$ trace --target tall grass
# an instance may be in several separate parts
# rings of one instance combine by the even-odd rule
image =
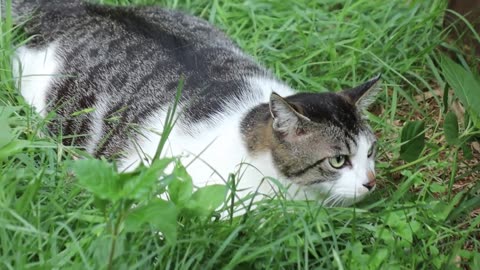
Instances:
[[[152,4],[179,9],[205,18],[225,31],[246,51],[299,91],[334,91],[354,85],[382,71],[384,89],[369,120],[379,137],[379,150],[377,167],[379,187],[365,202],[349,208],[324,208],[312,202],[264,201],[245,216],[220,220],[186,212],[177,216],[175,241],[169,241],[169,235],[158,233],[158,225],[166,212],[150,212],[141,229],[129,230],[123,215],[129,211],[125,203],[134,201],[141,205],[146,200],[121,197],[117,201],[107,196],[102,198],[71,172],[80,165],[73,161],[72,148],[61,145],[58,139],[48,133],[44,122],[22,100],[14,87],[9,62],[15,30],[8,15],[0,27],[0,269],[338,269],[480,269],[479,216],[471,213],[478,207],[478,165],[468,160],[458,148],[446,144],[441,123],[445,115],[443,99],[439,94],[448,86],[438,65],[440,51],[447,48],[441,24],[446,5],[445,1],[362,0],[354,1],[343,0],[309,1],[305,0],[211,1],[112,1],[102,1],[111,4]],[[424,122],[425,147],[414,160],[402,161],[402,126],[413,120]],[[109,170],[107,162],[86,160],[102,170]],[[149,169],[141,168],[132,178],[143,176]],[[471,155],[478,160],[478,152]]]

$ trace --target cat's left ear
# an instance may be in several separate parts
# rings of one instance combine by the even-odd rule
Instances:
[[[381,89],[379,86],[379,83],[381,78],[381,74],[378,74],[377,76],[362,84],[358,86],[351,89],[341,91],[340,94],[343,95],[353,104],[360,110],[366,110],[375,100],[376,96]]]
[[[269,107],[271,115],[273,119],[273,130],[281,134],[287,140],[294,140],[300,138],[304,134],[304,130],[303,126],[306,122],[310,122],[310,119],[296,111],[293,104],[289,104],[287,100],[283,98],[275,92],[272,92],[269,103]]]

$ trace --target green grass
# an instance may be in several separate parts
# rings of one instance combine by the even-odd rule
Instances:
[[[203,1],[102,1],[120,4],[158,4],[183,10],[205,18],[224,30],[245,50],[274,71],[276,75],[300,91],[335,91],[352,86],[382,71],[384,90],[380,95],[374,112],[368,115],[373,128],[379,136],[379,150],[377,168],[379,186],[373,195],[357,206],[349,208],[324,208],[310,202],[265,201],[246,216],[222,221],[192,212],[185,212],[177,217],[175,241],[170,241],[171,234],[158,235],[158,231],[173,231],[163,223],[167,218],[167,208],[157,205],[161,211],[152,211],[143,217],[148,225],[135,230],[125,216],[131,204],[145,205],[155,200],[150,194],[146,199],[121,197],[114,200],[107,196],[101,199],[97,189],[72,174],[72,168],[79,172],[79,163],[72,160],[76,149],[60,145],[56,137],[46,135],[45,122],[26,105],[13,86],[9,63],[14,35],[9,17],[0,28],[0,269],[303,269],[450,269],[466,267],[480,270],[480,217],[470,213],[480,207],[478,196],[479,153],[474,151],[470,161],[468,148],[446,144],[442,123],[452,99],[445,103],[441,95],[448,86],[439,63],[441,52],[448,51],[458,59],[465,59],[457,47],[446,43],[442,23],[446,1],[365,0],[351,1],[332,0],[318,1],[297,0]],[[425,132],[414,132],[402,140],[402,126],[414,120],[424,122]],[[405,161],[401,159],[406,147],[413,144],[412,136],[419,138],[422,151]],[[107,163],[94,163],[99,169],[112,174],[110,179],[128,181],[111,171]],[[464,66],[477,66],[478,58],[468,58],[470,62],[462,62]],[[148,170],[144,168],[130,179],[140,179]],[[461,130],[466,129],[461,118]],[[463,182],[465,186],[456,189]]]

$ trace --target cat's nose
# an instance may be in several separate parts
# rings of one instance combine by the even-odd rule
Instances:
[[[372,171],[368,171],[367,175],[369,182],[365,184],[362,185],[367,188],[369,191],[373,189],[375,187],[376,183],[375,175],[374,174]]]

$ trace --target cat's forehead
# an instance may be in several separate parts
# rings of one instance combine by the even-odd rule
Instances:
[[[303,115],[307,117],[315,123],[321,124],[328,129],[329,126],[333,127],[340,132],[347,132],[351,134],[358,134],[362,127],[363,122],[356,107],[352,104],[344,97],[338,94],[332,93],[299,93],[288,98],[288,101],[297,106]]]
[[[334,137],[332,145],[335,150],[337,150],[337,154],[352,154],[358,152],[360,149],[361,151],[368,150],[376,142],[376,138],[369,126],[364,126],[360,132],[351,136],[342,136]]]

